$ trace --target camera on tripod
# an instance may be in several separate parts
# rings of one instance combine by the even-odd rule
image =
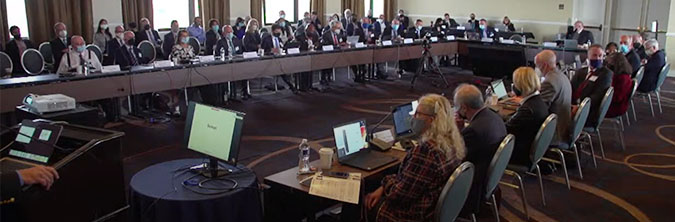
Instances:
[[[430,38],[432,37],[432,33],[430,32],[428,32],[424,35],[422,43],[424,49],[427,50],[431,48],[431,43],[430,45],[431,41]]]

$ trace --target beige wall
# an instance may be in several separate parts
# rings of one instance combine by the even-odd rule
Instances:
[[[245,16],[250,15],[251,10],[250,5],[250,1],[248,0],[231,0],[230,3],[230,24],[234,24],[234,21],[235,23],[237,17],[240,17],[245,18]]]
[[[553,39],[557,33],[566,32],[565,27],[572,18],[573,14],[573,0],[472,0],[469,5],[466,0],[425,0],[423,5],[418,1],[402,0],[398,0],[398,7],[405,10],[412,20],[418,19],[423,19],[426,24],[448,12],[459,23],[465,23],[468,18],[470,13],[476,13],[477,18],[486,18],[491,24],[500,23],[504,15],[508,15],[518,30],[523,27],[524,31],[534,32],[537,41],[543,41]],[[559,10],[558,4],[564,4],[564,10]]]
[[[340,0],[325,0],[326,2],[325,9],[325,13],[326,21],[328,21],[328,19],[332,14],[337,13],[341,15],[342,15],[341,2]]]

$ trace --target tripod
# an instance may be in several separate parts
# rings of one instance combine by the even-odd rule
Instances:
[[[416,71],[413,76],[411,82],[411,90],[414,90],[415,82],[417,78],[422,76],[424,69],[425,63],[429,66],[431,70],[436,71],[439,78],[443,80],[445,87],[440,87],[440,85],[433,82],[431,84],[439,88],[448,88],[449,84],[447,80],[442,72],[440,68],[435,62],[427,63],[430,59],[432,59],[430,50],[431,46],[429,40],[425,37],[423,41],[423,49],[422,56],[419,60],[418,66]]]

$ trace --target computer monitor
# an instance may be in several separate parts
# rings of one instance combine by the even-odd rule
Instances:
[[[418,101],[416,99],[415,101],[397,106],[393,110],[393,119],[395,132],[397,137],[404,137],[412,134],[412,128],[410,124],[410,121],[413,117],[416,111],[418,105]]]
[[[54,150],[56,144],[63,128],[61,125],[54,125],[42,122],[35,122],[31,120],[23,120],[20,127],[14,142],[11,147],[8,154],[11,156],[32,162],[36,162],[42,164],[47,164]]]
[[[244,113],[209,106],[193,102],[190,102],[186,122],[184,140],[188,149],[204,154],[210,157],[210,161],[209,168],[213,168],[217,169],[217,161],[220,160],[235,165],[237,160],[244,119]]]
[[[365,119],[356,121],[340,125],[333,128],[334,136],[338,158],[342,159],[363,149],[368,148],[368,144],[366,138],[367,134]]]
[[[501,99],[508,97],[508,96],[503,80],[500,79],[492,82],[491,85],[493,91],[498,98]]]

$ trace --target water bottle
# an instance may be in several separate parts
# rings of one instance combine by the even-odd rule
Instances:
[[[299,172],[306,172],[310,171],[309,161],[310,151],[310,147],[308,143],[307,139],[303,139],[300,145],[299,146],[300,151],[299,156]]]
[[[221,61],[225,61],[225,51],[223,46],[220,50],[220,55]]]
[[[495,105],[498,103],[498,99],[496,95],[491,88],[487,88],[485,94],[486,92],[486,97],[485,104],[491,106]]]

